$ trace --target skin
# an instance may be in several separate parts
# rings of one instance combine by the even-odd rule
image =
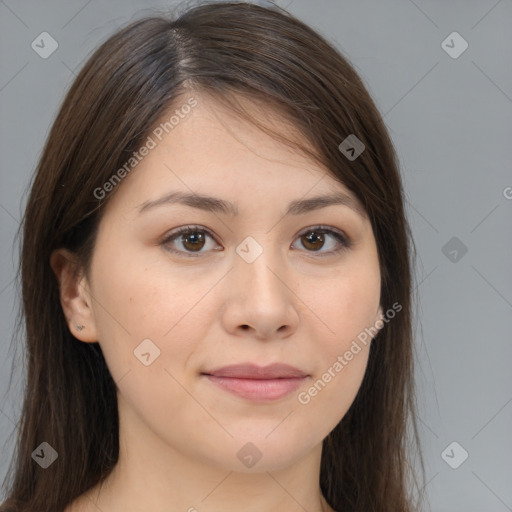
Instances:
[[[322,441],[344,416],[358,392],[367,364],[369,343],[307,404],[299,403],[298,394],[309,389],[350,347],[357,335],[380,319],[380,275],[376,243],[369,220],[344,205],[333,205],[301,215],[282,217],[289,202],[339,190],[356,197],[315,162],[275,140],[205,96],[194,94],[199,105],[167,135],[122,182],[107,206],[100,224],[89,276],[73,276],[73,255],[62,249],[52,253],[51,265],[59,281],[62,306],[73,335],[84,343],[99,342],[117,387],[120,424],[120,458],[111,476],[68,506],[66,512],[94,511],[125,512],[139,511],[260,512],[288,511],[333,512],[321,495],[319,481]],[[273,402],[257,403],[225,392],[200,375],[202,371],[244,361],[262,365],[285,361],[310,375],[299,389]],[[237,218],[177,204],[155,207],[139,215],[139,205],[177,190],[211,195],[235,203],[241,212]],[[175,228],[193,224],[212,230],[215,240],[207,236],[204,245],[186,243],[181,235],[166,245],[161,240]],[[352,242],[352,247],[328,256],[318,255],[341,246],[331,234],[309,246],[305,237],[318,224],[341,230]],[[147,367],[133,354],[138,345],[148,337],[160,349],[160,355]],[[256,260],[248,264],[235,250],[247,236],[253,237],[264,250]],[[244,466],[235,454],[248,442],[253,443],[263,456],[251,469]],[[293,133],[293,128],[269,115],[265,120],[283,133]],[[253,110],[255,117],[265,111],[261,105]],[[187,257],[197,247],[201,257]],[[166,247],[181,251],[181,255],[169,252]]]

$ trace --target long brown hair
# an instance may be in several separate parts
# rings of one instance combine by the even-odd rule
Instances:
[[[404,210],[404,196],[396,153],[382,118],[359,76],[345,57],[316,32],[282,9],[237,2],[202,3],[177,16],[152,16],[139,19],[114,34],[94,52],[72,84],[54,122],[33,179],[22,226],[23,236],[20,260],[22,303],[20,314],[26,325],[26,361],[27,379],[15,453],[4,487],[6,500],[0,511],[60,512],[77,497],[104,479],[117,463],[119,448],[116,388],[98,343],[81,343],[70,332],[60,304],[58,283],[48,261],[53,250],[64,246],[74,253],[88,276],[97,229],[104,207],[118,188],[100,198],[93,192],[104,185],[143,143],[154,126],[188,88],[211,95],[276,138],[317,160],[362,201],[370,219],[377,245],[381,272],[381,305],[383,312],[400,303],[401,311],[380,330],[371,346],[368,364],[360,390],[346,415],[323,442],[320,487],[329,504],[339,512],[376,511],[412,512],[422,496],[417,473],[424,473],[417,426],[413,371],[414,353],[412,326],[414,244]],[[235,100],[241,95],[269,108],[298,128],[304,143],[289,140],[250,117]],[[58,461],[45,470],[33,461],[32,452],[45,441],[59,453]],[[352,160],[338,146],[352,134],[364,144],[364,152]],[[412,463],[412,449],[420,456],[421,471]]]

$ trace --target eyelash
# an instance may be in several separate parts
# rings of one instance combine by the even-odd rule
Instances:
[[[338,231],[323,225],[311,227],[301,232],[297,238],[299,238],[311,232],[332,235],[341,245],[339,248],[329,251],[321,253],[317,251],[306,251],[322,257],[335,255],[351,248],[352,246],[350,239]],[[212,233],[207,229],[203,227],[194,225],[190,225],[179,228],[171,233],[162,240],[161,245],[167,246],[171,242],[178,238],[182,235],[196,233],[198,232],[205,233],[216,241]],[[194,253],[185,251],[176,250],[166,246],[166,250],[176,254],[184,255],[187,257],[199,257],[204,253],[198,252]]]

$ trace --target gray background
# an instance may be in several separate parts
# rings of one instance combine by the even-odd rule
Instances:
[[[427,465],[427,493],[433,511],[499,512],[512,511],[512,382],[511,363],[512,299],[512,174],[511,170],[512,70],[512,4],[510,0],[454,1],[329,1],[285,0],[277,2],[316,29],[342,51],[355,66],[383,114],[400,158],[407,198],[407,209],[418,251],[416,278],[419,299],[416,329],[421,437]],[[118,27],[136,17],[177,4],[171,1],[37,0],[0,0],[0,181],[0,314],[1,318],[0,367],[0,479],[5,474],[13,447],[12,431],[18,419],[22,393],[22,346],[15,352],[9,351],[18,296],[13,280],[19,252],[13,242],[26,199],[26,189],[52,122],[69,84],[91,51]],[[30,46],[42,31],[48,31],[60,46],[51,56],[44,60]],[[449,55],[441,43],[456,30],[470,46],[456,59]],[[7,393],[13,357],[17,360],[11,390]],[[463,448],[470,455],[456,470],[449,466],[460,463]],[[447,39],[452,52],[461,48],[460,41]]]

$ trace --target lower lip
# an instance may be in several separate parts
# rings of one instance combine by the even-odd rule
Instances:
[[[221,388],[238,396],[253,401],[265,402],[279,399],[291,393],[299,387],[305,381],[306,377],[298,378],[262,379],[252,379],[220,377],[209,375],[205,375],[210,381]]]

